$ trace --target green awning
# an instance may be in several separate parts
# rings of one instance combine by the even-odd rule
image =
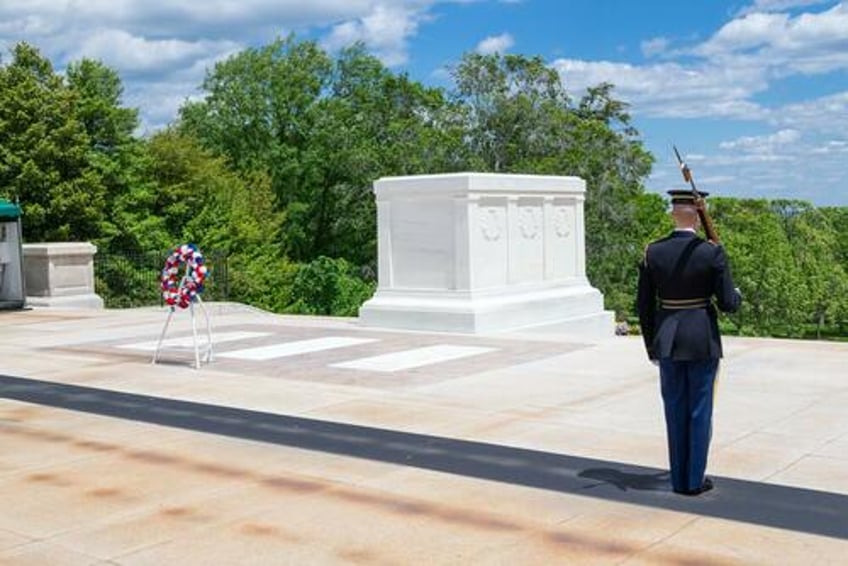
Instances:
[[[18,219],[21,215],[21,210],[19,206],[8,201],[0,199],[0,221],[5,221],[14,220]]]

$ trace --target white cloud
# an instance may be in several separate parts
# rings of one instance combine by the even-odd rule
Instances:
[[[828,3],[831,0],[755,0],[754,4],[743,8],[740,12],[741,15],[754,12],[762,12],[783,11],[791,9],[819,5]]]
[[[721,149],[738,150],[758,154],[771,154],[782,147],[793,144],[801,139],[801,135],[798,130],[790,129],[784,129],[769,135],[759,136],[744,136],[731,141],[722,142],[719,146]]]
[[[754,13],[731,21],[723,26],[714,36],[695,50],[698,54],[706,56],[715,56],[769,44],[776,39],[776,34],[786,29],[790,19],[788,14],[782,13]]]
[[[75,60],[85,57],[97,59],[114,68],[118,68],[127,73],[189,67],[199,60],[208,58],[211,53],[219,57],[238,49],[239,45],[232,42],[222,41],[199,41],[191,42],[175,39],[151,40],[135,36],[121,30],[98,30],[80,42],[75,51],[70,54],[69,58]]]
[[[714,154],[708,163],[710,172],[731,172],[737,176],[738,182],[730,184],[733,195],[770,198],[798,198],[812,201],[822,205],[835,203],[840,200],[840,194],[825,190],[826,187],[839,187],[844,181],[844,165],[846,152],[838,140],[822,143],[806,143],[801,139],[774,148],[762,150],[756,146],[753,152],[743,150],[727,149],[727,153]]]
[[[694,166],[699,188],[721,195],[763,198],[797,198],[811,201],[820,205],[845,204],[844,190],[845,164],[848,157],[848,91],[787,105],[769,110],[766,123],[778,127],[773,133],[757,136],[743,136],[720,143],[717,151],[698,155],[687,155],[685,160]],[[648,185],[661,190],[674,186],[679,176],[671,159],[660,159]]]
[[[848,5],[844,2],[760,0],[716,31],[709,39],[693,47],[682,50],[663,37],[646,40],[640,45],[646,58],[661,54],[663,61],[642,65],[625,62],[558,59],[550,64],[559,71],[568,90],[577,95],[587,87],[605,81],[615,84],[614,96],[631,103],[631,113],[641,118],[727,118],[774,127],[774,131],[768,135],[739,137],[722,143],[716,152],[704,146],[701,181],[715,185],[718,193],[767,198],[793,197],[809,199],[820,204],[844,202],[838,191],[821,189],[827,186],[844,186],[845,159],[848,154],[848,90],[778,107],[770,106],[759,95],[767,93],[775,81],[791,77],[834,76],[848,71]],[[661,157],[647,185],[663,189],[676,185],[679,174],[673,161]],[[794,9],[825,4],[831,6],[823,11],[799,13]]]
[[[672,51],[668,40],[660,37],[642,42],[643,53],[648,56],[660,53],[688,56],[687,63],[666,62],[641,65],[620,62],[559,59],[552,62],[552,66],[560,72],[568,89],[575,93],[589,86],[605,81],[615,83],[617,96],[631,102],[635,114],[657,117],[730,117],[742,119],[766,119],[771,114],[754,100],[755,95],[766,91],[773,80],[800,74],[812,75],[848,71],[848,5],[840,3],[821,13],[806,13],[793,17],[787,13],[750,13],[730,21],[705,42],[687,51]],[[798,2],[759,2],[760,8],[805,4]]]
[[[479,53],[485,55],[497,53],[504,53],[513,46],[515,42],[513,37],[508,33],[503,33],[503,34],[488,37],[479,42],[475,49]]]
[[[756,69],[739,68],[704,65],[697,67],[687,67],[677,63],[666,63],[642,66],[604,61],[594,62],[566,59],[558,59],[551,64],[561,75],[567,89],[574,94],[579,94],[586,88],[606,81],[615,84],[615,96],[631,103],[635,110],[646,116],[679,117],[720,116],[752,119],[765,117],[764,109],[749,99],[752,94],[767,89],[767,83]]]
[[[811,153],[818,155],[848,155],[848,141],[840,140],[829,140],[824,143],[816,146],[812,148]]]
[[[471,0],[272,0],[209,0],[205,2],[164,0],[1,0],[0,5],[0,49],[6,51],[15,43],[24,40],[34,44],[60,71],[70,62],[85,57],[98,59],[117,70],[125,83],[125,103],[141,107],[144,124],[150,127],[163,125],[173,118],[182,100],[195,93],[207,68],[225,57],[250,45],[266,44],[276,37],[293,30],[303,33],[328,30],[324,45],[334,49],[360,40],[389,66],[406,62],[409,39],[417,33],[419,25],[430,17],[430,11],[435,4],[447,2],[466,2]]]
[[[782,126],[808,131],[814,131],[827,135],[848,136],[848,90],[842,92],[802,102],[787,105],[772,112],[770,116],[770,122]]]
[[[407,39],[416,33],[420,22],[425,18],[425,13],[419,8],[401,3],[378,3],[366,14],[356,19],[346,21],[334,26],[330,34],[323,43],[326,48],[333,50],[361,41],[370,49],[386,64],[390,66],[399,65],[407,61]]]
[[[313,27],[330,30],[322,42],[331,51],[360,40],[390,67],[408,61],[408,41],[431,16],[432,7],[441,2],[461,2],[470,0],[295,0],[210,0],[204,3],[167,0],[6,0],[0,3],[0,45],[7,46],[25,37],[34,43],[61,69],[68,62],[84,56],[97,58],[116,68],[124,77],[160,75],[162,81],[177,68],[193,68],[202,60],[206,65],[244,47],[268,41],[285,31]],[[677,117],[718,116],[761,119],[767,115],[752,97],[766,90],[771,79],[793,73],[815,73],[848,67],[848,8],[842,3],[818,14],[761,13],[812,2],[756,1],[751,9],[760,11],[735,18],[689,54],[697,58],[684,64],[669,60],[675,53],[668,38],[656,37],[641,43],[645,56],[666,55],[663,63],[640,66],[622,62],[560,59],[551,64],[562,73],[567,87],[574,93],[605,80],[616,84],[616,95],[632,103],[634,114]],[[514,37],[507,33],[482,40],[476,48],[482,53],[503,52],[514,46]]]
[[[777,79],[848,72],[848,4],[831,0],[743,0],[747,5],[702,43],[688,46],[659,34],[679,32],[660,29],[640,44],[643,56],[658,59],[644,65],[619,61],[585,61],[567,57],[552,62],[570,92],[579,96],[584,88],[607,80],[617,85],[613,96],[631,103],[631,113],[638,118],[727,118],[758,122],[774,129],[770,135],[730,138],[716,154],[704,146],[703,179],[719,183],[736,177],[744,191],[747,179],[768,179],[756,189],[779,191],[778,171],[806,187],[803,178],[844,178],[844,162],[848,152],[848,89],[771,109],[763,95]],[[98,58],[117,70],[125,83],[125,103],[140,107],[144,128],[157,128],[171,121],[186,98],[196,96],[206,69],[228,55],[250,45],[261,45],[290,31],[322,39],[324,47],[335,49],[360,40],[389,66],[407,62],[409,42],[435,13],[438,4],[483,1],[479,0],[210,0],[0,0],[0,48],[5,49],[24,39],[37,46],[61,71],[69,62],[84,57]],[[480,41],[480,52],[507,51],[515,42],[507,33]],[[680,177],[673,164],[662,162],[652,178]],[[496,0],[500,4],[518,4],[520,0]],[[444,82],[444,69],[432,75]]]
[[[695,49],[694,53],[722,63],[733,64],[739,60],[753,60],[776,76],[785,76],[797,73],[817,74],[840,70],[848,70],[848,5],[840,3],[821,13],[804,13],[792,18],[788,13],[753,13],[733,20],[724,26],[710,39]]]
[[[328,25],[367,14],[378,2],[374,0],[312,0],[305,2],[298,0],[209,0],[204,2],[165,0],[150,0],[143,2],[135,0],[5,0],[0,6],[0,21],[12,22],[35,18],[50,21],[64,29],[115,28],[124,30],[135,35],[153,35],[159,37],[193,38],[238,37],[245,39],[255,35],[256,31],[278,26],[295,27]],[[410,5],[421,3],[400,0],[399,5]]]
[[[641,41],[640,48],[645,57],[652,57],[666,51],[670,43],[669,39],[662,37],[656,37],[642,42]]]

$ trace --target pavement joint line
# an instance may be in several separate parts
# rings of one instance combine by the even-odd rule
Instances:
[[[218,435],[370,460],[575,495],[723,519],[848,540],[848,523],[841,512],[848,507],[848,495],[717,476],[715,490],[699,498],[674,496],[667,487],[666,471],[619,462],[415,433],[155,397],[5,375],[0,375],[0,397],[40,405]],[[269,429],[268,424],[280,425]]]

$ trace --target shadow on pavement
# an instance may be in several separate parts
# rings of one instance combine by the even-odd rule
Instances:
[[[659,508],[844,539],[848,539],[848,523],[845,519],[848,495],[730,478],[714,477],[716,489],[700,497],[680,497],[669,491],[666,471],[623,463],[513,447],[247,410],[0,375],[0,398],[118,418],[395,464],[542,489],[568,494]]]

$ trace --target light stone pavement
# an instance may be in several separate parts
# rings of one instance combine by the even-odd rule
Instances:
[[[760,339],[728,339],[717,395],[710,472],[717,489],[697,499],[669,493],[662,474],[666,464],[665,436],[655,368],[645,360],[639,337],[616,337],[594,345],[555,335],[464,336],[365,329],[352,320],[271,315],[233,304],[210,305],[215,334],[221,336],[213,363],[192,370],[193,352],[183,344],[164,349],[161,363],[152,366],[150,344],[158,338],[166,313],[159,309],[88,312],[36,310],[0,313],[0,564],[503,564],[845,564],[848,549],[848,344]],[[187,312],[177,314],[168,338],[190,337]]]

